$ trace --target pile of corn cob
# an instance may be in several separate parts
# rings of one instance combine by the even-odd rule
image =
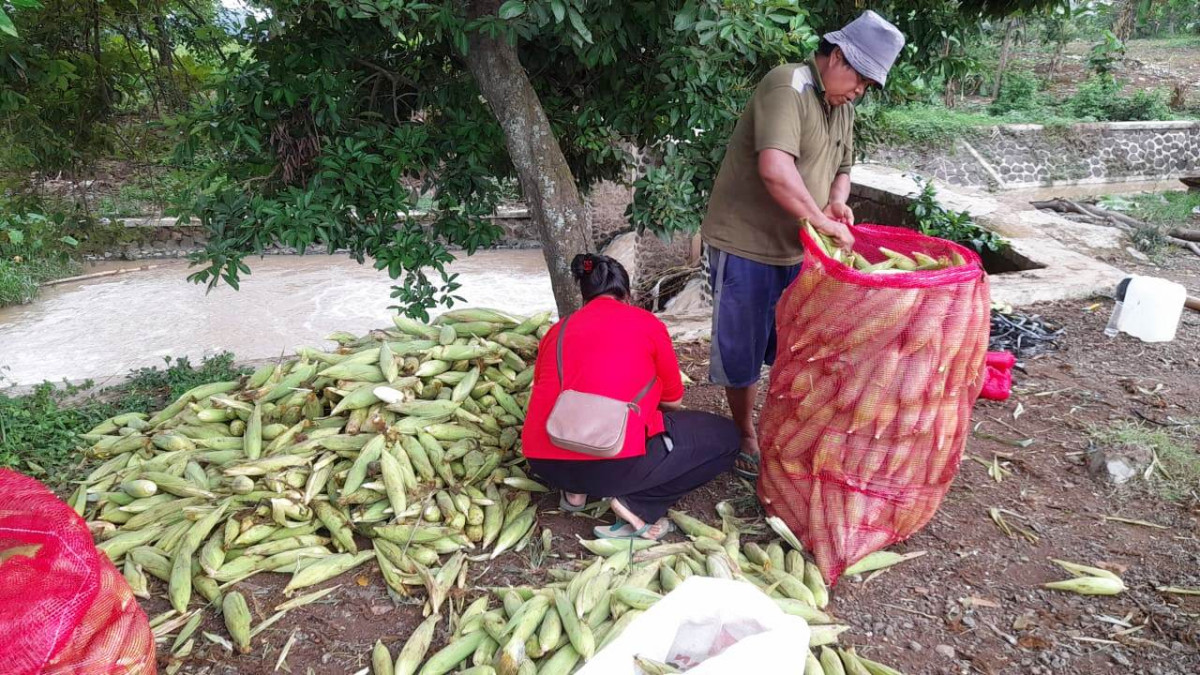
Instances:
[[[971,410],[982,386],[990,320],[989,287],[981,269],[964,270],[963,278],[922,288],[861,284],[830,273],[820,264],[807,265],[781,298],[777,314],[779,352],[772,370],[759,436],[763,450],[759,494],[768,512],[780,516],[803,538],[829,583],[834,583],[844,569],[868,554],[913,535],[934,515],[957,471],[969,429]]]
[[[830,238],[819,232],[805,219],[804,224],[810,236],[825,255],[840,263],[846,264],[861,272],[880,274],[894,274],[918,271],[933,271],[966,265],[967,261],[959,252],[951,250],[949,254],[936,257],[917,251],[910,256],[884,247],[878,247],[878,253],[884,257],[880,262],[872,263],[860,252],[847,253],[833,242]]]
[[[230,586],[260,571],[292,574],[287,593],[321,583],[374,558],[392,590],[403,595],[409,585],[427,586],[431,598],[425,611],[436,614],[447,587],[466,574],[467,554],[493,556],[524,545],[533,535],[536,516],[529,492],[546,490],[516,467],[520,430],[532,380],[538,340],[550,327],[548,314],[522,320],[492,310],[468,309],[444,313],[432,326],[397,317],[395,329],[374,331],[363,337],[334,334],[341,346],[333,353],[301,348],[296,360],[263,367],[245,379],[197,386],[154,416],[132,413],[114,416],[83,436],[93,457],[103,460],[71,497],[72,507],[89,522],[99,546],[120,569],[138,597],[151,597],[146,575],[166,581],[172,611],[154,619],[155,635],[161,638],[182,628],[188,636],[172,645],[174,654],[187,653],[204,604],[220,607],[237,648],[247,651],[252,634],[244,601]],[[371,539],[372,547],[363,551],[355,535]]]
[[[449,619],[452,629],[448,643],[434,654],[428,654],[439,618],[435,613],[414,632],[394,657],[388,646],[378,641],[372,653],[372,672],[376,675],[440,675],[451,672],[476,675],[567,675],[617,638],[634,619],[690,576],[695,575],[746,581],[773,598],[783,611],[806,619],[812,632],[803,675],[899,675],[898,671],[857,655],[852,648],[835,648],[839,634],[847,630],[824,611],[830,596],[818,570],[795,548],[785,549],[777,540],[764,547],[754,543],[741,544],[739,522],[727,504],[717,506],[722,515],[721,529],[675,510],[669,515],[690,541],[662,545],[649,541],[580,540],[596,556],[577,570],[549,569],[553,582],[538,587],[492,588]],[[671,666],[639,657],[637,664],[643,674],[682,672]],[[771,525],[796,541],[778,520]]]

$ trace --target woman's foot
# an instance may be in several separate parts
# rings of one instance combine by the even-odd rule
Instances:
[[[663,518],[647,527],[647,524],[617,499],[612,499],[609,506],[619,518],[627,523],[636,531],[641,531],[638,536],[648,539],[657,540],[671,531],[672,525],[669,519]]]
[[[575,513],[585,510],[587,503],[587,495],[562,491],[560,497],[559,509],[568,513]]]

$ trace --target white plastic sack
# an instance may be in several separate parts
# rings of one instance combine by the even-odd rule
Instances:
[[[641,675],[632,658],[639,656],[686,667],[689,675],[724,675],[741,672],[799,672],[803,669],[810,635],[807,623],[801,618],[785,614],[771,599],[750,583],[692,576],[627,626],[621,635],[593,658],[576,675]],[[756,667],[764,669],[759,671],[743,671],[738,669]]]

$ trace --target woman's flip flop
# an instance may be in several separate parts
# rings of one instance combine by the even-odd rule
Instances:
[[[672,521],[665,518],[657,522],[666,524],[657,537],[649,537],[645,534],[657,523],[649,523],[640,528],[635,528],[625,520],[618,518],[612,526],[596,526],[593,531],[595,536],[600,539],[631,539],[642,538],[657,541],[674,531],[675,527]]]
[[[586,497],[583,504],[577,506],[570,503],[566,496],[566,492],[560,492],[559,510],[568,513],[578,513],[584,511],[588,505]]]

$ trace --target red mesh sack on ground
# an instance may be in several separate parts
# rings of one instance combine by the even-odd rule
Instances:
[[[1012,370],[1016,363],[1016,359],[1014,355],[1008,352],[988,352],[986,356],[986,369],[983,387],[979,397],[990,400],[1005,401],[1010,397],[1012,385]]]
[[[913,535],[933,516],[957,471],[969,427],[971,409],[982,387],[990,321],[989,289],[979,256],[962,246],[899,228],[865,225],[854,228],[855,250],[873,264],[884,260],[880,246],[911,256],[915,251],[937,258],[958,253],[968,264],[940,270],[889,274],[864,273],[830,258],[804,232],[805,254],[803,270],[776,307],[778,350],[760,423],[761,465],[757,491],[768,512],[783,519],[813,555],[826,580],[834,584],[844,569],[868,554]]]
[[[138,606],[127,583],[109,560],[96,549],[85,521],[37,480],[0,468],[0,662],[6,675],[119,675],[154,674],[154,642],[146,617]]]

